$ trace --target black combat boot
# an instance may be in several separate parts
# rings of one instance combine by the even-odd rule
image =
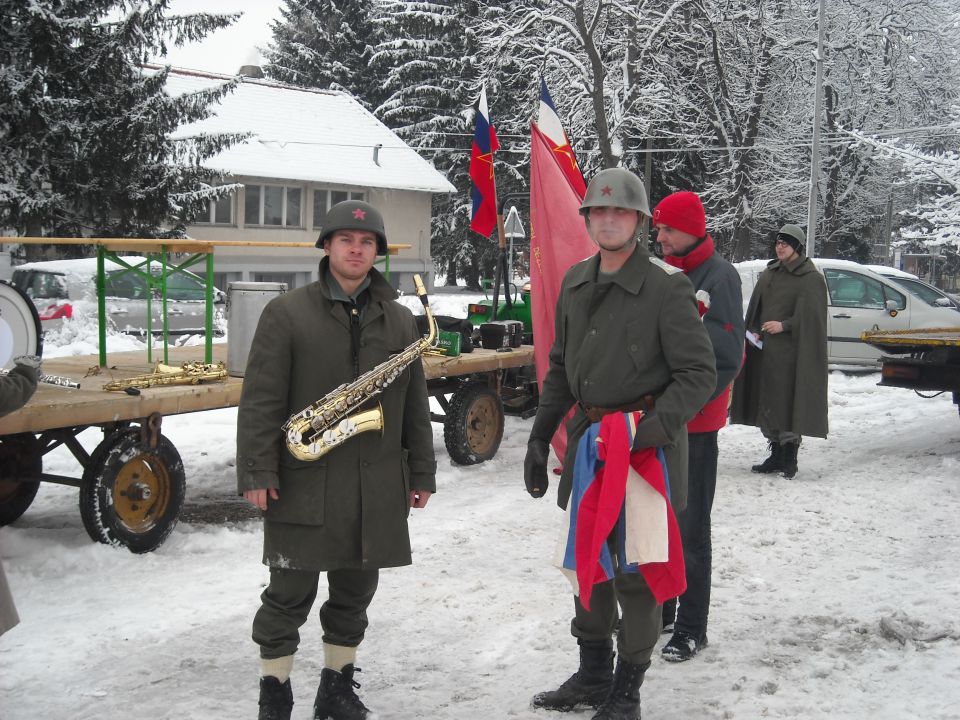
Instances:
[[[275,676],[265,676],[260,678],[260,691],[258,720],[290,720],[293,704],[293,700],[291,684],[289,679],[282,683]]]
[[[770,456],[761,463],[751,467],[752,472],[759,473],[774,473],[782,470],[782,463],[783,447],[780,442],[771,441],[767,444],[770,450]]]
[[[539,693],[532,699],[532,707],[566,712],[582,706],[597,708],[607,696],[613,684],[613,640],[579,640],[580,650],[580,668],[556,690]]]
[[[353,680],[353,674],[361,671],[349,663],[339,673],[327,667],[322,670],[320,683],[314,706],[314,720],[362,720],[367,717],[369,710],[363,705],[353,689],[361,685]]]
[[[609,694],[591,720],[641,720],[639,690],[650,663],[634,664],[618,659],[612,687]]]
[[[782,444],[782,451],[781,470],[785,478],[791,479],[797,474],[798,468],[797,462],[799,446],[799,442],[790,442]]]

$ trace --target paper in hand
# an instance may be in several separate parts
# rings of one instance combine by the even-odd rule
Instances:
[[[760,336],[760,335],[749,330],[747,330],[745,334],[748,341],[754,346],[758,349],[762,350],[763,346],[763,341]]]

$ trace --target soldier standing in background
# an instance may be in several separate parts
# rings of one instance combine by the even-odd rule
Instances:
[[[769,444],[770,456],[761,463],[751,467],[754,473],[779,473],[790,479],[798,472],[798,451],[803,435],[826,438],[828,430],[827,389],[827,289],[823,276],[804,251],[805,235],[800,227],[788,223],[779,230],[775,244],[777,259],[770,262],[757,281],[746,314],[746,327],[756,340],[747,343],[745,366],[734,386],[731,416],[732,423],[758,426]]]

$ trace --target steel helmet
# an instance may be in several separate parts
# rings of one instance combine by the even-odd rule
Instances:
[[[797,251],[801,251],[805,245],[806,240],[804,231],[798,225],[786,224],[778,231],[777,236],[783,236],[795,242],[788,243]]]
[[[580,208],[580,215],[587,216],[590,207],[617,207],[633,209],[648,217],[651,215],[645,189],[642,181],[633,173],[623,168],[610,168],[597,173],[591,180],[587,188],[585,196]]]
[[[377,255],[386,255],[388,251],[383,219],[381,213],[369,203],[357,200],[347,200],[336,204],[327,212],[315,247],[322,248],[325,240],[334,232],[338,230],[359,230],[373,232],[377,238]]]

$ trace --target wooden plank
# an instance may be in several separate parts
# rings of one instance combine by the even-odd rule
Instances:
[[[145,363],[142,351],[110,354],[107,365],[98,375],[86,376],[91,369],[97,368],[98,356],[92,355],[45,359],[42,370],[47,374],[68,377],[80,383],[79,390],[40,383],[36,393],[25,407],[0,419],[0,435],[24,432],[38,433],[50,429],[136,420],[146,417],[155,412],[170,415],[236,406],[240,398],[242,379],[231,377],[222,382],[208,382],[198,385],[172,385],[143,389],[138,397],[102,389],[105,382],[150,373],[153,365]],[[427,379],[451,377],[533,364],[533,346],[523,346],[505,353],[480,348],[458,357],[429,356],[422,358]],[[170,347],[168,364],[177,366],[185,362],[203,362],[204,346]],[[213,361],[227,361],[227,343],[214,343]]]

